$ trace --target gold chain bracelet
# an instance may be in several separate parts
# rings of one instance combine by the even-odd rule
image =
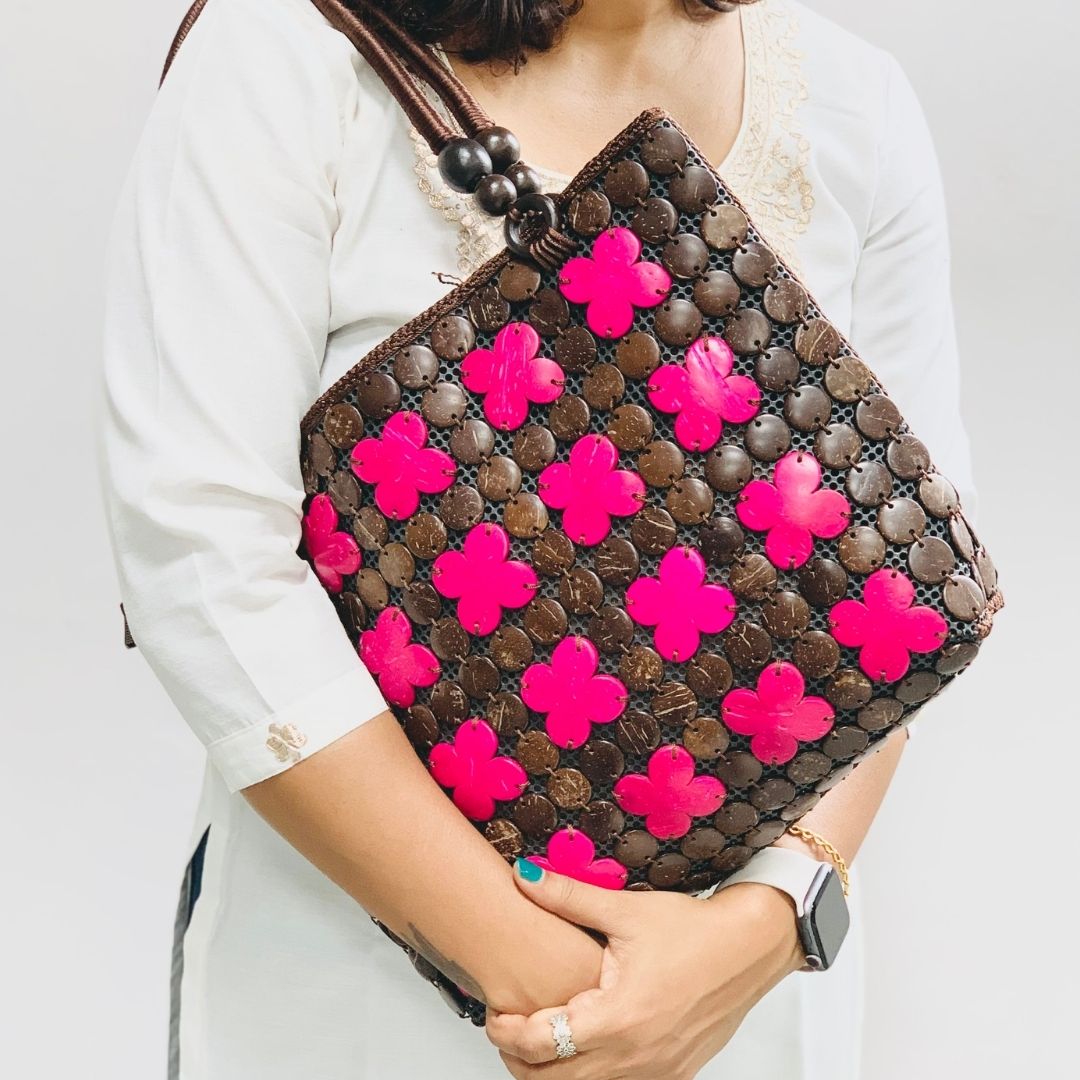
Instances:
[[[841,879],[845,898],[849,893],[849,879],[847,865],[841,854],[830,842],[820,835],[800,825],[792,824],[787,831],[795,835],[818,844],[829,856],[836,866]]]

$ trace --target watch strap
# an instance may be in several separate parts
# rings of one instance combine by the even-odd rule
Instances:
[[[830,864],[789,848],[771,846],[758,850],[749,862],[718,885],[719,890],[736,883],[752,881],[772,885],[787,893],[793,898],[799,918],[805,916],[805,901],[820,866]]]

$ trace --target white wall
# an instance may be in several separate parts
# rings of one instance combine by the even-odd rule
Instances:
[[[941,157],[950,210],[959,341],[963,356],[965,411],[973,443],[982,535],[991,539],[1007,604],[979,662],[926,711],[860,858],[867,890],[869,931],[866,1080],[982,1078],[1059,1074],[1072,1051],[1070,1034],[1080,1000],[1075,902],[1067,894],[1078,886],[1073,764],[1080,746],[1078,735],[1076,598],[1065,569],[1080,536],[1080,513],[1072,467],[1047,462],[1066,453],[1066,437],[1075,436],[1080,391],[1074,335],[1066,328],[1080,281],[1080,218],[1071,194],[1078,166],[1074,81],[1067,74],[1077,39],[1076,8],[1059,1],[1020,5],[991,0],[925,4],[876,0],[812,0],[810,5],[898,55],[920,93]],[[1028,529],[1045,538],[1037,549]]]
[[[1069,123],[1075,92],[1065,64],[1080,21],[1065,0],[1026,5],[958,0],[930,5],[863,0],[811,0],[812,6],[897,53],[920,93],[938,142],[949,197],[967,418],[974,445],[983,535],[991,538],[1008,603],[981,662],[926,712],[861,855],[870,946],[865,1080],[1010,1079],[1019,1069],[1056,1074],[1071,1044],[1077,993],[1075,777],[1077,750],[1075,575],[1079,528],[1073,452],[1066,460],[1066,439],[1080,420],[1076,345],[1064,322],[1077,307],[1078,220],[1072,195],[1080,163]],[[114,0],[56,5],[7,0],[0,49],[0,129],[9,148],[0,171],[4,223],[0,275],[5,393],[2,431],[9,503],[5,512],[0,791],[5,848],[0,875],[0,1074],[21,1079],[142,1080],[163,1075],[168,953],[179,868],[202,756],[137,653],[123,650],[117,594],[92,469],[89,404],[99,361],[102,250],[112,207],[184,0]],[[1036,526],[1044,539],[1036,550],[1026,531]]]

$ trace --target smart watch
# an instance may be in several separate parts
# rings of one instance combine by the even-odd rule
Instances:
[[[850,925],[850,915],[840,878],[833,863],[815,859],[811,855],[785,847],[770,846],[757,851],[745,865],[718,885],[715,891],[739,882],[752,881],[771,885],[787,893],[795,901],[799,938],[807,960],[801,971],[825,970],[832,965]]]

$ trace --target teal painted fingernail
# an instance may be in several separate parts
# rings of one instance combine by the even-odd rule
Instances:
[[[519,875],[525,880],[531,882],[539,881],[542,877],[544,872],[541,866],[522,857],[517,857],[515,861],[515,868]]]

